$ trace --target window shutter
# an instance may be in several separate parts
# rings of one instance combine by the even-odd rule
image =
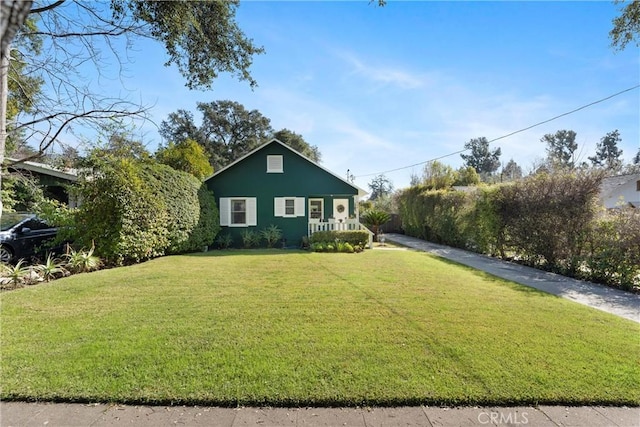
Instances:
[[[220,208],[219,212],[220,216],[220,226],[230,226],[230,217],[231,213],[230,198],[220,198]]]
[[[295,199],[295,215],[299,217],[304,216],[305,216],[305,208],[306,202],[304,197],[299,197]]]
[[[278,197],[274,198],[274,216],[279,217],[283,217],[285,214],[285,198],[281,197]]]
[[[257,226],[257,200],[254,196],[253,198],[246,198],[246,216],[247,226]]]

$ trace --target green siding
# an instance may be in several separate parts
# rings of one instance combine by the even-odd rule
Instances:
[[[354,196],[358,194],[357,188],[329,173],[308,160],[293,152],[276,141],[272,141],[241,161],[207,180],[207,187],[213,192],[219,207],[220,197],[257,197],[257,226],[249,228],[259,231],[273,224],[279,227],[287,241],[287,246],[299,246],[302,236],[307,236],[308,216],[308,198],[324,198],[324,217],[328,219],[333,209],[333,198],[345,198],[349,200],[349,215],[355,215]],[[274,197],[305,197],[305,216],[292,218],[274,217]],[[283,155],[283,173],[267,173],[267,155]],[[234,237],[234,243],[237,247],[242,244],[240,235],[244,227],[224,227],[220,234],[229,233]]]

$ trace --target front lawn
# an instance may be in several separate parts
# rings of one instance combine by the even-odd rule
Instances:
[[[640,325],[422,253],[398,250],[370,250],[360,254],[326,254],[276,250],[218,252],[161,258],[140,265],[85,274],[1,294],[1,399],[11,399],[176,404],[239,405],[276,405],[549,404],[640,404]]]

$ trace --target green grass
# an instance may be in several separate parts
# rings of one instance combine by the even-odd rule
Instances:
[[[1,399],[228,405],[280,405],[531,404],[640,404],[640,325],[629,321],[417,252],[373,250],[360,254],[324,254],[277,250],[220,252],[160,258],[140,265],[85,274],[1,294]]]

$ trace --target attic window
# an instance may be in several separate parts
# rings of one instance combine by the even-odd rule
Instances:
[[[268,155],[267,158],[267,173],[283,173],[283,156],[281,155]]]

